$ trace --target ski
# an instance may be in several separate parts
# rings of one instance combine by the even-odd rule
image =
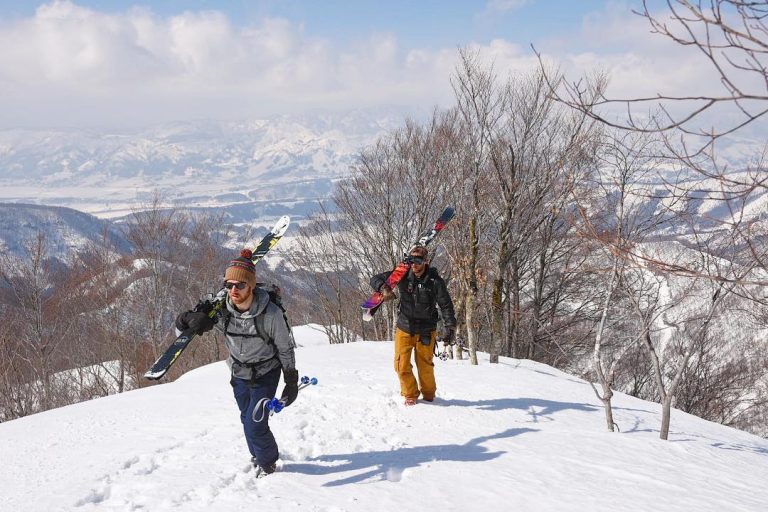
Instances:
[[[185,330],[176,339],[145,373],[144,377],[151,380],[157,380],[163,377],[190,343],[196,334],[190,330]],[[282,216],[277,222],[270,232],[266,234],[252,252],[251,261],[255,264],[263,258],[280,240],[288,228],[290,221],[290,216]],[[216,294],[200,302],[195,306],[194,311],[203,311],[213,318],[224,305],[227,294],[227,289],[222,287]]]
[[[426,246],[440,233],[447,224],[455,215],[455,210],[451,207],[447,207],[436,221],[433,226],[422,233],[412,247],[419,245]],[[408,272],[411,266],[411,258],[408,252],[397,265],[385,282],[390,288],[394,290],[396,286]],[[363,318],[366,322],[372,320],[375,313],[383,302],[383,296],[380,291],[376,291],[360,306],[363,310]]]

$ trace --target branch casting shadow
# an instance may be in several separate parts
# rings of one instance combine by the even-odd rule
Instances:
[[[324,484],[329,487],[338,486],[361,482],[378,476],[379,480],[399,481],[404,469],[411,467],[418,467],[426,463],[442,461],[457,461],[461,462],[474,461],[482,462],[494,459],[506,452],[500,451],[492,452],[480,444],[493,439],[508,438],[538,430],[527,428],[514,428],[494,435],[475,438],[464,444],[455,444],[409,447],[386,451],[325,455],[309,459],[308,462],[326,463],[330,465],[305,463],[290,464],[288,471],[307,474],[322,475],[355,471],[356,474]]]

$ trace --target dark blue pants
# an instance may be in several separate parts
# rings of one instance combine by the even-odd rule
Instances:
[[[268,424],[269,416],[269,411],[262,408],[256,411],[254,415],[254,409],[259,401],[264,398],[270,400],[275,396],[282,368],[278,367],[252,382],[232,376],[231,383],[235,398],[241,413],[241,419],[247,444],[251,455],[256,458],[257,463],[262,466],[270,465],[278,459],[278,446]],[[254,416],[260,421],[254,421]]]

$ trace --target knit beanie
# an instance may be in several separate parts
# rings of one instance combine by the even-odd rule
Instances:
[[[255,264],[251,261],[252,253],[249,249],[243,249],[240,253],[240,257],[230,261],[229,265],[226,269],[225,274],[225,280],[239,281],[247,283],[251,288],[255,287],[256,283]]]

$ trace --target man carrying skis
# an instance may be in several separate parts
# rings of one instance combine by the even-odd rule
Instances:
[[[420,394],[427,401],[433,401],[436,393],[433,358],[436,341],[436,329],[438,318],[438,306],[444,325],[443,343],[452,344],[456,323],[453,304],[445,283],[436,270],[428,265],[426,260],[428,252],[426,247],[418,245],[410,250],[411,267],[407,275],[397,284],[400,300],[395,337],[395,356],[394,365],[400,381],[401,395],[405,397],[405,405],[414,406]],[[382,293],[385,300],[391,300],[396,297],[386,282],[391,272],[385,272],[372,277],[370,281],[371,286]],[[418,386],[412,370],[411,358],[414,351],[418,377]]]
[[[279,454],[276,441],[268,425],[269,413],[262,408],[264,403],[276,395],[281,369],[285,384],[281,399],[287,407],[296,399],[298,392],[298,373],[295,362],[294,345],[281,309],[271,301],[268,292],[256,287],[255,266],[251,260],[250,250],[241,251],[241,256],[231,261],[225,272],[224,285],[228,290],[226,305],[211,319],[206,312],[187,311],[179,315],[176,321],[176,327],[180,332],[190,328],[201,334],[215,327],[224,334],[230,355],[227,362],[231,370],[231,381],[252,463],[257,470],[257,477],[275,472]]]

